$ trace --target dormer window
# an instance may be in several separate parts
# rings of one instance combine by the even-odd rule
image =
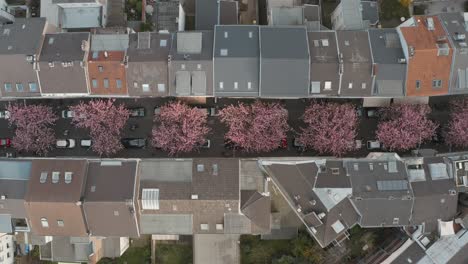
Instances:
[[[52,183],[56,184],[57,183],[59,182],[60,172],[55,171],[53,172],[52,173]]]
[[[48,228],[49,227],[48,220],[47,219],[43,217],[42,219],[41,217],[41,226],[44,228]]]
[[[72,180],[73,172],[65,172],[65,176],[64,179],[66,184],[70,184]]]
[[[40,179],[40,183],[45,183],[47,179],[48,175],[48,173],[46,172],[41,172]]]

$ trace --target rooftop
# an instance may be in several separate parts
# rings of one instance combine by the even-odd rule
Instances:
[[[195,0],[195,30],[212,30],[215,25],[218,24],[219,18],[219,1],[207,0]]]
[[[124,51],[128,48],[129,44],[129,35],[127,34],[94,34],[92,35],[91,36],[91,46],[90,51]]]
[[[192,31],[188,32],[179,32],[174,34],[172,46],[171,51],[171,58],[174,60],[211,60],[213,55],[213,31]]]
[[[219,58],[226,57],[231,57],[242,58],[249,57],[258,58],[260,50],[259,45],[259,37],[258,33],[259,31],[258,26],[242,25],[219,25],[215,27],[215,38],[214,42],[215,46],[215,51],[214,56]]]
[[[336,40],[336,36],[334,31],[314,31],[312,32],[308,32],[308,41],[310,53],[311,63],[329,63],[338,64],[339,60],[338,57],[338,53]]]
[[[89,41],[89,33],[58,33],[56,34],[46,34],[42,48],[41,54],[39,58],[40,61],[49,62],[59,62],[78,61],[82,61],[84,58],[85,52],[83,49],[83,41]]]
[[[128,200],[132,200],[134,197],[136,179],[137,161],[106,160],[94,161],[89,162],[88,166],[85,196],[85,201],[90,202],[96,201],[97,202],[124,202]]]
[[[46,22],[46,18],[31,18],[27,19],[21,18],[15,18],[15,22],[11,24],[4,24],[0,25],[0,54],[20,54],[31,55],[36,54],[39,50],[41,42],[42,36]]]
[[[374,63],[385,64],[397,64],[400,60],[405,58],[403,51],[398,34],[396,29],[386,28],[384,29],[369,29],[369,36],[372,48],[372,52]]]
[[[370,65],[372,61],[370,48],[369,39],[367,31],[354,31],[336,31],[340,53],[344,54],[343,55],[343,62],[356,65],[357,64],[368,64]],[[369,75],[371,73],[369,68]]]
[[[127,53],[129,57],[129,62],[158,61],[166,61],[167,63],[169,53],[171,48],[172,41],[172,37],[170,34],[158,33],[141,32],[139,33],[129,35],[129,45]]]
[[[414,16],[399,26],[399,28],[403,34],[407,45],[412,47],[416,50],[437,50],[437,43],[442,42],[446,43],[448,41],[446,39],[447,35],[442,26],[441,22],[437,16],[429,16],[425,17],[421,16]]]
[[[308,60],[309,55],[308,48],[306,30],[304,27],[280,27],[262,26],[260,29],[260,35],[261,55],[262,59],[267,59]]]

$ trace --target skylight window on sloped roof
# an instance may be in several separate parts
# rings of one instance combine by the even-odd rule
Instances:
[[[165,39],[161,39],[160,42],[160,47],[166,47],[167,45],[167,40]]]
[[[55,38],[54,37],[50,37],[48,41],[48,44],[51,45],[54,43]]]
[[[52,183],[56,184],[57,183],[59,182],[60,172],[56,171],[52,172]]]
[[[40,183],[45,183],[47,179],[48,173],[49,172],[41,172],[40,179]]]
[[[65,172],[65,179],[64,179],[66,184],[70,184],[72,180],[72,178],[73,172]]]
[[[321,42],[322,42],[322,46],[327,47],[329,46],[329,42],[328,39],[322,39]]]

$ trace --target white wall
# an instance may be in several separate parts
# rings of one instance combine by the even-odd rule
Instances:
[[[13,264],[14,262],[14,250],[13,237],[12,235],[2,234],[0,232],[0,264]]]

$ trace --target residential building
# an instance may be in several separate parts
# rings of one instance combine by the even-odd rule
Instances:
[[[260,96],[264,98],[302,98],[308,96],[309,84],[309,52],[306,28],[297,26],[291,27],[282,27],[260,26]]]
[[[406,96],[428,96],[443,95],[447,94],[449,90],[450,76],[453,53],[453,49],[446,33],[443,28],[442,24],[437,16],[414,16],[406,21],[397,28],[402,43],[403,49],[408,66],[406,81]]]
[[[138,182],[137,169],[138,161],[104,160],[100,161],[89,161],[87,171],[86,188],[84,194],[84,200],[83,207],[90,235],[100,237],[139,237],[139,231],[137,217]]]
[[[41,91],[43,96],[81,96],[89,94],[86,70],[86,63],[88,55],[90,33],[59,33],[57,34],[46,34],[39,58],[39,64],[38,73]]]
[[[338,47],[340,53],[339,57],[340,61],[340,72],[342,75],[340,89],[340,96],[345,97],[367,97],[372,95],[372,87],[374,78],[372,58],[368,32],[366,31],[336,31]]]
[[[340,2],[331,15],[331,20],[333,29],[338,30],[362,30],[368,28],[368,24],[363,19],[361,0],[345,0]]]
[[[37,68],[37,59],[40,52],[43,39],[47,29],[47,24],[45,19],[41,18],[31,18],[29,19],[17,18],[14,23],[1,25],[0,28],[0,94],[2,98],[13,97],[27,97],[40,96],[40,91],[38,79],[35,69]]]
[[[214,40],[214,63],[213,67],[214,77],[214,84],[215,96],[220,97],[228,96],[235,97],[258,97],[259,93],[259,69],[260,65],[259,30],[258,26],[240,25],[233,25],[221,26],[219,25],[215,27]]]
[[[156,32],[166,31],[171,32],[183,31],[185,26],[184,23],[185,18],[185,14],[180,15],[181,10],[183,10],[179,1],[177,0],[172,0],[170,1],[159,1],[155,2],[154,7],[154,15],[152,16],[153,22],[155,19],[156,25]]]
[[[452,221],[457,216],[458,192],[462,190],[456,186],[456,177],[452,172],[453,168],[466,161],[467,155],[454,157],[455,161],[444,155],[439,156],[408,158],[403,159],[393,153],[370,153],[366,158],[358,159],[350,159],[300,158],[290,160],[261,159],[259,164],[304,224],[309,232],[323,248],[331,244],[339,244],[349,236],[348,230],[357,224],[364,228],[391,227],[419,227],[421,235],[433,233],[440,229],[440,221]]]
[[[340,89],[340,69],[338,49],[337,40],[335,31],[313,31],[307,33],[310,57],[310,85],[309,96],[337,96]]]
[[[371,1],[373,0],[367,1],[363,1],[361,0],[362,18],[365,24],[374,27],[379,23],[379,5],[377,1]]]
[[[13,240],[13,236],[8,234],[0,233],[0,263],[5,264],[11,264],[15,263],[15,255],[14,257],[15,251],[15,245]]]
[[[32,233],[43,236],[64,236],[83,237],[88,235],[88,231],[83,211],[83,196],[85,189],[85,185],[87,165],[87,161],[82,159],[37,159],[32,161],[31,175],[26,196],[26,211],[29,218],[29,222]]]
[[[44,0],[40,2],[41,17],[46,18],[50,24],[60,29],[71,30],[93,28],[98,28],[106,25],[107,11],[107,0]]]
[[[169,87],[171,96],[213,96],[213,31],[191,31],[189,32],[179,32],[174,34],[169,59]]]
[[[452,62],[449,92],[451,94],[468,93],[468,48],[467,44],[468,26],[468,13],[440,13],[439,18],[446,31],[453,50],[453,58]]]
[[[143,32],[136,34],[130,34],[129,47],[127,51],[128,60],[127,65],[127,82],[128,92],[130,96],[166,96],[169,94],[168,73],[168,58],[172,43],[172,35],[166,34]]]
[[[253,234],[269,232],[270,226],[270,210],[269,197],[253,191],[245,194],[241,200],[239,185],[239,159],[189,159],[163,160],[145,160],[140,163],[140,207],[141,211],[140,226],[142,234]]]
[[[401,97],[405,95],[406,72],[407,68],[406,60],[403,51],[396,29],[369,29],[369,38],[372,50],[373,66],[375,78],[372,90],[372,95],[383,97]]]
[[[25,232],[30,232],[28,216],[26,211],[25,200],[30,176],[31,178],[31,161],[25,160],[0,160],[0,233]]]
[[[88,84],[91,95],[99,95],[124,96],[128,95],[126,76],[126,51],[128,47],[129,39],[128,34],[97,34],[91,36],[91,40],[90,51],[87,60]]]

